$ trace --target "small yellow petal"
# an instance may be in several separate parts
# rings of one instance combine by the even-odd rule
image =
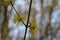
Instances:
[[[21,21],[25,20],[25,16],[24,16],[20,14],[19,15],[15,14],[17,15],[14,15],[14,23],[19,22],[23,22]]]
[[[30,33],[32,34],[36,34],[37,30],[37,26],[35,21],[33,20],[31,20],[30,25]]]

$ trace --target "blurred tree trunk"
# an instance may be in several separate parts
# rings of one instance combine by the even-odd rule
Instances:
[[[41,32],[40,37],[41,35],[40,40],[42,40],[43,30],[43,22],[42,24],[44,15],[43,6],[43,1],[45,0],[40,0],[41,6],[41,16],[40,20],[41,18],[40,24],[41,22],[41,29],[42,27],[40,34]]]
[[[4,5],[4,20],[2,24],[1,31],[1,38],[3,38],[5,40],[8,34],[8,22],[7,11],[7,6]]]
[[[47,4],[47,7],[45,9],[47,8],[49,13],[49,19],[48,17],[49,21],[47,24],[45,32],[46,36],[48,36],[48,31],[50,35],[51,33],[53,36],[53,31],[52,33],[53,30],[51,26],[51,21],[52,15],[51,17],[53,10],[53,8],[58,4],[58,0],[52,0],[52,4],[48,6]],[[43,5],[43,0],[40,0],[41,4],[41,26],[43,31],[43,26],[42,21],[43,23],[43,18],[47,10],[44,10]],[[41,37],[40,40],[42,40],[43,37]],[[52,40],[53,37],[51,37],[51,40]],[[42,30],[41,33],[43,32]],[[41,36],[41,35],[40,34],[40,36]]]
[[[43,8],[43,0],[40,0],[41,4],[41,27],[42,25],[43,17],[44,13]]]
[[[51,34],[51,40],[53,40],[53,30],[51,26],[51,22],[53,9],[58,3],[56,0],[52,0],[52,4],[53,5],[49,6],[49,21],[46,27],[45,33],[48,37],[48,34]]]

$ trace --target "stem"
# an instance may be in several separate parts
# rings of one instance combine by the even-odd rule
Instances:
[[[19,16],[18,12],[17,11],[13,5],[11,1],[10,0],[11,5],[14,9],[17,15]]]
[[[13,5],[11,1],[10,0],[11,5],[14,9],[17,15],[19,16],[18,12],[17,11]],[[24,22],[22,20],[22,23],[26,26]]]
[[[24,40],[26,39],[27,30],[29,21],[30,15],[31,10],[32,0],[30,2],[29,11],[27,21],[27,25],[25,31]]]

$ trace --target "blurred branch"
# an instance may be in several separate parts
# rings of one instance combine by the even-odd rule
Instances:
[[[29,11],[27,21],[27,25],[25,31],[24,40],[26,39],[27,30],[29,21],[30,15],[31,8],[32,4],[32,0],[30,2]]]
[[[47,24],[45,32],[46,35],[45,36],[41,36],[40,40],[41,38],[41,40],[46,37],[48,37],[48,33],[49,29],[51,33],[52,29],[53,30],[51,26],[51,21],[52,15],[51,17],[53,10],[53,9],[57,4],[58,3],[57,0],[53,0],[52,3],[52,5],[48,7],[49,11],[49,22]],[[42,13],[41,19],[42,21],[42,17],[44,16],[44,13],[42,9],[43,9],[43,0],[41,0],[41,7]],[[53,34],[52,32],[50,35],[54,35]],[[51,40],[53,39],[53,36],[51,38]],[[54,3],[55,2],[57,3]],[[42,27],[42,24],[41,25]]]
[[[53,3],[56,1],[54,0],[52,2],[52,4],[49,8],[49,21],[46,27],[46,30],[44,31],[49,31],[50,29],[51,39],[52,40],[53,40],[53,36],[54,37],[52,30],[53,32],[52,26],[51,28],[51,23],[52,15],[51,17],[53,10],[53,8],[58,4]],[[48,32],[46,32],[46,35],[48,35]]]
[[[10,0],[11,5],[14,9],[17,15],[19,16],[18,12],[17,11],[13,5],[11,1]]]
[[[43,31],[43,23],[42,25],[44,15],[43,6],[43,0],[40,0],[41,4],[41,19],[40,24],[41,22],[41,28],[42,26],[40,37],[41,35],[40,40],[41,40],[45,37],[42,37],[43,33],[42,29]]]

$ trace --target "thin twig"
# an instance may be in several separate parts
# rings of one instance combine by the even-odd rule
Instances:
[[[11,1],[10,0],[11,5],[14,9],[17,15],[19,16],[18,12],[17,11],[13,5]],[[26,26],[24,22],[22,20],[22,23]]]
[[[29,11],[27,21],[27,25],[25,31],[24,40],[26,39],[27,30],[29,21],[31,9],[32,4],[32,0],[30,2]]]
[[[10,0],[11,5],[14,9],[17,15],[19,16],[18,12],[17,11],[13,5],[11,1]]]

